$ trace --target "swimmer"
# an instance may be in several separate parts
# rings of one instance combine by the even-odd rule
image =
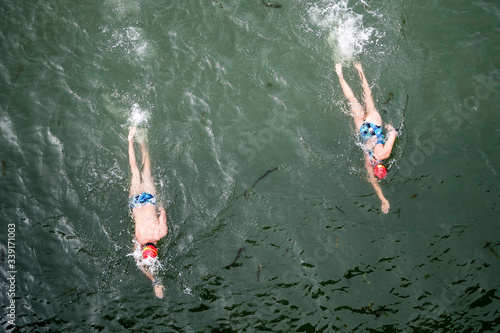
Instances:
[[[159,240],[167,235],[168,230],[165,210],[162,204],[156,202],[156,192],[151,172],[151,168],[148,150],[144,142],[140,142],[142,157],[143,169],[141,174],[136,163],[134,147],[134,138],[136,131],[136,127],[131,127],[128,138],[128,145],[129,161],[132,174],[129,204],[135,224],[136,251],[140,247],[144,259],[151,258],[156,261],[157,251],[156,245]],[[159,298],[163,298],[164,285],[148,270],[142,265],[141,270],[152,282],[155,294]]]
[[[341,64],[337,63],[335,67],[344,95],[349,101],[352,115],[354,119],[356,130],[360,134],[363,141],[363,147],[365,158],[365,166],[367,170],[369,180],[382,203],[381,208],[383,213],[387,214],[390,207],[389,201],[384,196],[375,176],[381,179],[385,178],[387,171],[383,161],[390,156],[397,134],[397,130],[390,124],[384,125],[387,132],[385,139],[382,130],[382,119],[376,108],[373,100],[372,93],[367,81],[360,63],[355,63],[354,66],[357,70],[361,80],[364,94],[364,101],[366,109],[358,102],[351,89],[343,77]]]

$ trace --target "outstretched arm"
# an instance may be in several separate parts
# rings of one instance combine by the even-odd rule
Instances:
[[[373,168],[369,158],[367,154],[365,157],[365,166],[367,170],[368,174],[368,179],[372,185],[377,195],[381,201],[382,205],[381,206],[382,212],[386,214],[389,212],[390,205],[389,202],[384,196],[381,188],[377,181],[373,171]]]
[[[157,279],[156,280],[155,276],[144,267],[141,267],[142,272],[150,279],[153,285],[154,290],[155,294],[158,298],[163,298],[163,292],[165,288],[161,282]]]

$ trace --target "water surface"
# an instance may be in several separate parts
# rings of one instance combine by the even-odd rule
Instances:
[[[500,81],[499,44],[500,6],[492,1],[418,2],[389,1],[382,4],[361,0],[273,1],[283,8],[265,7],[261,1],[143,1],[117,0],[79,1],[2,1],[0,117],[2,174],[0,178],[1,245],[7,251],[7,224],[16,223],[16,326],[7,323],[8,265],[2,258],[2,327],[9,332],[93,331],[274,332],[497,332],[499,324],[498,284],[500,241],[498,234],[500,126],[498,116]],[[148,139],[158,192],[168,209],[169,235],[158,244],[163,269],[159,274],[167,287],[165,299],[155,299],[151,285],[128,255],[132,250],[133,224],[127,210],[129,178],[127,147],[128,127],[135,122]],[[391,205],[389,215],[381,214],[380,204],[364,174],[363,163],[346,103],[333,67],[337,60],[345,63],[344,75],[359,98],[362,92],[352,61],[362,61],[383,119],[402,129],[389,162],[389,177],[380,184]],[[267,170],[277,168],[269,174],[242,196]],[[235,264],[229,267],[241,247],[245,248]]]

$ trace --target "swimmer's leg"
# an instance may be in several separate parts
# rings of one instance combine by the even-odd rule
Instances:
[[[362,80],[362,85],[364,93],[364,99],[367,113],[366,117],[366,121],[374,124],[378,126],[382,126],[382,119],[376,108],[374,103],[371,89],[366,79],[361,63],[355,63],[354,65],[357,70],[361,80]]]
[[[352,90],[344,79],[342,71],[342,65],[338,62],[335,67],[343,92],[345,96],[349,101],[350,106],[352,115],[355,123],[356,131],[360,131],[359,130],[365,119],[365,112],[362,106],[356,98]]]
[[[128,148],[129,158],[129,162],[132,174],[130,190],[130,197],[141,193],[140,172],[137,166],[136,162],[136,158],[134,148],[134,143],[135,127],[131,127],[128,140],[129,141]]]
[[[144,192],[147,192],[151,194],[156,195],[156,192],[151,172],[151,164],[149,155],[149,151],[144,142],[140,142],[141,147],[142,157],[143,162],[142,179],[142,188]]]

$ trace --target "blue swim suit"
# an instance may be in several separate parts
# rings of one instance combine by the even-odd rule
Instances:
[[[134,196],[129,199],[129,206],[131,210],[135,208],[140,207],[144,205],[149,204],[155,205],[156,203],[156,197],[150,193],[144,192],[143,194],[137,195]]]
[[[360,129],[360,133],[365,143],[366,142],[373,136],[376,136],[377,142],[376,140],[376,144],[380,144],[378,143],[384,144],[385,139],[384,138],[382,131],[382,127],[365,121],[361,126]]]
[[[365,144],[371,137],[375,136],[377,141],[376,142],[372,149],[368,150],[367,152],[372,162],[382,163],[383,162],[379,160],[374,157],[373,148],[374,148],[376,144],[383,144],[385,143],[385,139],[382,131],[382,127],[365,121],[361,126],[360,129],[360,135],[361,135],[364,142]]]

